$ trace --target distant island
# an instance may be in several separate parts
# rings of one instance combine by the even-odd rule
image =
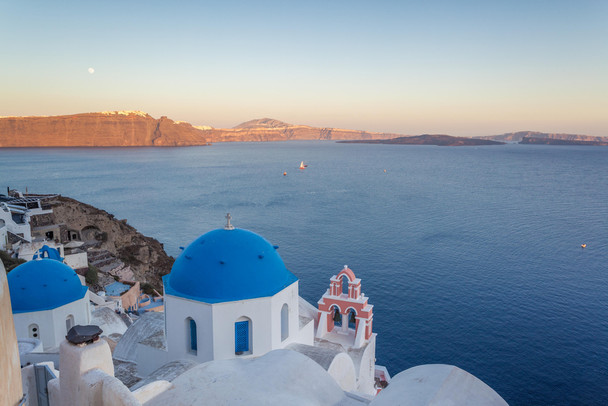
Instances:
[[[573,140],[554,138],[525,137],[518,143],[521,144],[550,145],[574,145],[597,146],[608,146],[608,139],[601,141],[591,141]]]
[[[592,136],[580,134],[556,133],[549,133],[534,131],[521,131],[517,132],[514,132],[495,135],[475,137],[473,138],[498,141],[515,142],[526,144],[566,145],[603,145],[601,144],[583,144],[561,143],[555,143],[543,141],[535,141],[538,140],[550,140],[592,142],[608,142],[608,138],[604,137]],[[527,138],[527,142],[523,140]]]
[[[338,141],[341,143],[358,143],[381,144],[396,144],[419,145],[455,146],[467,146],[490,145],[504,145],[504,142],[464,137],[457,137],[441,134],[422,134],[424,135],[402,137],[398,137],[390,139],[368,140]]]

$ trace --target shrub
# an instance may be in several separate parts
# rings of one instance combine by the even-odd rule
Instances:
[[[89,265],[88,269],[85,275],[85,280],[87,284],[92,285],[96,285],[98,282],[98,269],[94,266],[93,265]]]
[[[154,287],[149,283],[145,282],[141,284],[140,285],[140,289],[146,294],[150,295],[154,295]]]
[[[7,273],[9,272],[16,267],[26,262],[25,260],[17,258],[12,258],[8,252],[0,250],[0,259],[4,265],[4,267]]]

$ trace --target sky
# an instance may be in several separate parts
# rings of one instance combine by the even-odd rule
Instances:
[[[0,116],[56,115],[115,110],[142,110],[157,118],[162,117],[225,129],[252,119],[269,117],[290,123],[407,134],[440,133],[463,136],[475,136],[527,130],[608,136],[608,0],[448,1],[227,1],[8,1],[0,0]]]

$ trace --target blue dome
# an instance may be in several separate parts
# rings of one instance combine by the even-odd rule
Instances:
[[[7,276],[13,313],[23,313],[53,309],[83,298],[88,288],[82,285],[78,276],[72,268],[56,260],[50,259],[42,259],[27,262],[13,269]]]
[[[210,303],[216,303],[272,296],[298,280],[287,268],[274,247],[262,237],[250,231],[241,229],[217,229],[202,235],[188,246],[174,263],[171,273],[163,277],[165,293],[172,295]]]

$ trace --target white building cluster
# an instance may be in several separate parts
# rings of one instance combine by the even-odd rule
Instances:
[[[467,373],[448,366],[421,366],[416,371],[399,374],[391,383],[386,369],[375,365],[376,335],[373,331],[373,307],[361,289],[361,282],[347,266],[330,279],[330,286],[315,308],[300,297],[298,278],[287,269],[274,246],[262,237],[250,231],[235,228],[228,222],[224,228],[211,231],[194,240],[175,261],[171,273],[163,277],[165,312],[146,314],[121,333],[86,344],[75,344],[61,339],[74,324],[93,324],[87,288],[82,286],[73,270],[57,261],[45,259],[22,264],[7,275],[17,338],[42,340],[44,350],[59,352],[59,365],[46,363],[51,379],[43,385],[48,388],[50,405],[105,405],[292,404],[347,405],[432,404],[442,397],[458,399],[457,404],[505,405],[504,400],[485,384]],[[41,385],[31,364],[21,371],[28,405],[40,404],[38,389]],[[60,369],[59,378],[53,378],[54,368]],[[108,327],[117,320],[104,319]]]
[[[56,195],[25,195],[17,191],[10,191],[12,196],[0,195],[0,250],[6,251],[15,257],[27,261],[38,258],[49,257],[59,259],[74,269],[84,269],[88,267],[87,253],[80,248],[84,243],[78,240],[78,232],[71,230],[66,230],[70,241],[65,244],[61,243],[61,226],[57,224],[49,224],[42,226],[33,227],[32,222],[36,216],[48,215],[53,213],[52,207],[45,203],[48,199],[56,197]]]

